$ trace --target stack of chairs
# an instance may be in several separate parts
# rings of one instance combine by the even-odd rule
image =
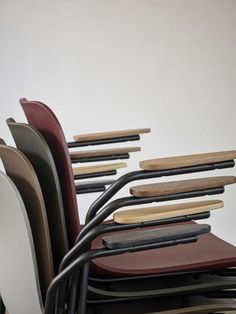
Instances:
[[[114,181],[104,184],[102,193],[93,203],[87,212],[85,225],[80,224],[76,196],[79,190],[90,191],[103,185],[98,181],[89,186],[76,188],[74,175],[86,177],[106,175],[107,165],[90,169],[76,172],[72,166],[72,159],[76,162],[90,158],[94,161],[114,160],[116,153],[118,158],[129,158],[127,150],[112,152],[108,150],[84,154],[82,158],[78,152],[71,154],[67,148],[139,139],[139,134],[148,132],[148,128],[114,133],[74,137],[78,141],[66,143],[62,129],[54,113],[43,103],[21,99],[20,102],[29,124],[15,122],[11,117],[7,122],[17,148],[9,146],[2,139],[0,143],[0,156],[6,173],[0,172],[0,190],[2,203],[0,214],[0,249],[1,253],[0,274],[0,291],[3,302],[0,311],[4,312],[4,305],[9,314],[60,314],[154,313],[170,314],[203,313],[226,313],[236,309],[235,293],[236,283],[236,251],[235,247],[212,234],[208,224],[200,224],[198,220],[208,218],[213,210],[222,208],[224,204],[221,199],[208,199],[208,196],[223,194],[226,188],[236,182],[236,176],[214,176],[195,179],[188,178],[190,174],[234,167],[235,151],[230,151],[154,159],[140,162],[140,170],[127,173]],[[130,195],[120,198],[115,197],[118,192],[130,182],[185,174],[187,178],[182,180],[131,186]],[[149,206],[150,203],[166,202],[200,197],[200,200],[180,201],[167,205]],[[114,219],[105,220],[112,214]],[[135,208],[138,204],[144,206]]]

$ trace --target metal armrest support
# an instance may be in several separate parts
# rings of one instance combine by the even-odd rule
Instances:
[[[59,288],[64,285],[69,278],[76,272],[79,272],[83,265],[92,260],[101,257],[116,255],[122,254],[128,252],[134,252],[152,249],[171,246],[180,244],[189,243],[193,242],[197,240],[197,235],[192,234],[192,236],[186,237],[178,238],[174,240],[165,240],[158,242],[141,244],[135,245],[131,247],[123,247],[116,249],[110,249],[104,248],[95,250],[91,250],[86,252],[82,254],[72,263],[65,269],[53,280],[48,289],[46,298],[45,307],[45,314],[49,314],[53,313],[54,307],[57,307],[56,302],[56,294]],[[203,228],[203,233],[210,230],[206,227]]]
[[[84,248],[88,247],[91,243],[98,235],[110,232],[133,229],[138,228],[142,228],[150,226],[154,226],[173,223],[180,222],[188,221],[196,219],[203,219],[209,217],[209,212],[202,213],[198,214],[188,215],[163,219],[141,223],[125,224],[101,224],[109,215],[117,209],[123,206],[127,206],[137,204],[174,200],[178,199],[201,196],[217,194],[224,192],[224,188],[219,188],[217,189],[213,189],[202,191],[189,192],[176,195],[170,195],[161,197],[149,198],[145,198],[141,199],[139,198],[129,197],[118,199],[114,201],[109,204],[103,209],[84,227],[85,231],[82,237],[78,237],[75,246],[71,250],[64,258],[60,266],[60,271],[62,271],[76,256],[82,252]]]
[[[131,136],[127,136],[119,137],[111,139],[95,140],[87,141],[83,141],[77,142],[79,141],[69,142],[67,143],[68,147],[69,148],[73,148],[89,146],[100,145],[110,144],[117,143],[125,142],[130,141],[136,141],[140,140],[140,136],[138,135],[135,135]]]
[[[79,180],[93,178],[98,177],[102,177],[106,176],[115,175],[117,174],[117,171],[116,170],[113,170],[109,171],[105,171],[101,172],[93,173],[78,175],[74,175],[74,180]]]
[[[153,178],[176,175],[187,174],[196,172],[207,171],[232,167],[234,167],[235,164],[233,160],[231,161],[223,162],[204,165],[189,167],[173,169],[166,170],[152,171],[147,171],[141,170],[128,173],[122,176],[103,193],[90,207],[87,213],[86,220],[86,224],[95,217],[97,213],[107,202],[112,197],[122,188],[127,184],[133,181]],[[86,232],[86,227],[84,227],[80,234],[81,238]]]
[[[130,158],[130,154],[126,153],[128,154],[120,154],[104,156],[91,157],[73,158],[72,157],[71,162],[72,164],[79,163],[98,162],[104,161],[119,160],[128,159]]]
[[[105,191],[106,187],[107,186],[111,185],[116,180],[104,180],[100,181],[93,181],[82,183],[75,185],[76,190],[76,194],[84,194],[89,193],[100,192]]]

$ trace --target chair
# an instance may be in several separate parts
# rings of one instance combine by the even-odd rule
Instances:
[[[56,215],[56,208],[61,212],[63,211],[62,202],[57,201],[60,197],[60,190],[59,183],[54,163],[49,149],[44,139],[38,131],[29,125],[21,123],[17,123],[12,119],[8,119],[8,125],[18,148],[27,155],[27,156],[32,163],[38,176],[39,181],[42,185],[42,188],[47,209],[54,209],[50,225],[49,223],[50,229],[55,229],[52,234],[57,235],[56,229],[60,228],[53,223],[53,216]],[[205,213],[223,206],[221,201],[203,201],[205,202],[178,204],[180,205],[167,206],[169,208],[168,213],[166,206],[158,207],[152,214],[155,215],[151,218],[146,211],[146,218],[142,217],[142,224],[145,220],[148,221],[164,219],[164,223],[173,222],[173,218],[177,219],[177,221],[185,221],[187,220],[207,217]],[[115,221],[119,221],[119,217],[124,220],[123,223],[128,224],[127,217],[124,216],[126,212],[118,213],[114,216]],[[222,183],[217,182],[216,187],[227,183],[226,181]],[[132,221],[129,227],[136,227]],[[61,221],[55,218],[55,222],[56,220],[58,225]],[[148,201],[147,198],[142,201]],[[55,176],[52,178],[49,176]],[[49,193],[45,193],[46,190]]]
[[[40,286],[38,278],[38,274],[36,258],[30,225],[23,201],[17,189],[14,184],[4,173],[0,172],[0,189],[1,199],[0,238],[1,261],[0,270],[0,291],[6,307],[9,313],[16,313],[23,314],[27,313],[42,314],[42,307],[43,303],[41,295]]]
[[[77,216],[78,210],[74,191],[71,187],[73,183],[73,177],[70,166],[68,149],[64,137],[63,132],[59,123],[52,111],[45,105],[39,102],[29,101],[21,98],[20,102],[30,124],[36,128],[44,137],[47,142],[54,157],[58,173],[64,200],[64,208],[71,212],[71,221],[75,224],[74,216]],[[86,222],[93,218],[98,210],[103,207],[106,202],[122,187],[133,180],[157,177],[165,175],[173,175],[186,173],[190,173],[196,171],[203,171],[232,166],[235,164],[230,161],[236,157],[236,151],[233,152],[209,155],[204,154],[196,157],[195,159],[186,157],[179,167],[173,166],[173,161],[169,159],[168,169],[156,170],[152,171],[148,170],[140,171],[125,175],[119,179],[100,197],[93,204],[88,212]],[[101,275],[118,276],[149,274],[156,274],[160,268],[156,265],[156,261],[160,259],[160,253],[150,252],[150,256],[148,252],[140,254],[133,254],[131,259],[124,256],[124,259],[119,261],[119,266],[114,258],[96,260],[92,265],[93,272]],[[94,247],[98,247],[102,244],[99,239],[93,242]],[[198,249],[196,253],[192,252],[193,258],[197,258]],[[84,235],[89,229],[83,228]],[[77,230],[81,228],[77,226]],[[76,221],[78,222],[78,216]]]
[[[211,157],[212,157],[212,156],[211,155]],[[227,156],[227,158],[228,158],[228,157]]]
[[[53,200],[57,200],[53,191],[60,191],[58,179],[53,160],[50,156],[50,151],[45,141],[39,132],[29,125],[21,123],[17,123],[12,119],[8,119],[8,125],[19,149],[25,153],[34,166],[39,179],[39,182],[43,184],[50,193],[44,194],[46,207],[53,208],[58,208],[58,201],[53,205]],[[223,206],[222,201],[205,201],[201,202],[187,203],[177,205],[163,206],[157,208],[150,214],[154,216],[151,218],[148,210],[146,208],[146,218],[142,217],[142,221],[158,220],[162,219],[161,223],[165,218],[168,222],[168,218],[179,217],[189,215],[189,219],[194,218],[198,218],[198,214],[203,214],[207,211],[219,208]],[[142,291],[139,292],[132,288],[136,292],[132,292],[130,283],[125,285],[129,287],[128,291],[118,291],[114,294],[107,291],[104,286],[101,290],[101,283],[99,289],[96,283],[89,287],[90,294],[95,298],[103,296],[107,298],[116,297],[137,297],[143,294],[160,295],[160,289],[155,282],[151,287],[150,279],[144,290],[142,283]],[[124,214],[118,212],[115,216],[115,220],[119,220],[119,215],[121,219],[127,225],[128,221]],[[197,286],[193,279],[189,275],[189,283],[191,279],[192,286],[195,285],[193,289],[204,289],[203,279],[200,286]],[[212,281],[212,285],[222,284],[221,278],[217,277],[215,281]],[[162,286],[162,294],[167,293],[168,289],[167,287]],[[232,283],[228,280],[227,284],[224,280],[224,285],[228,287]],[[54,179],[50,178],[50,174],[54,175]],[[49,226],[53,229],[53,221]],[[51,168],[55,171],[50,171],[50,162],[51,164]],[[137,222],[138,213],[136,213],[136,223]],[[178,286],[178,290],[184,289]],[[177,291],[172,289],[172,293]],[[220,184],[217,180],[217,186]],[[48,176],[44,176],[46,172]],[[134,211],[131,212],[134,216]]]
[[[45,297],[47,289],[54,275],[54,267],[51,246],[51,242],[48,225],[48,220],[44,201],[39,182],[34,170],[32,166],[28,160],[20,151],[8,146],[1,139],[0,150],[0,156],[7,173],[19,190],[23,199],[33,234],[36,251],[37,265],[39,272],[39,279],[43,298]]]
[[[211,157],[207,159],[207,164],[206,161],[206,155],[202,156],[203,155],[194,158],[198,161],[199,161],[199,164],[203,166],[199,167],[200,166],[195,167],[196,162],[194,165],[193,161],[190,160],[190,167],[189,164],[189,160],[187,163],[185,159],[185,162],[186,168],[191,168],[191,162],[193,163],[193,168],[195,169],[187,169],[183,171],[182,173],[186,173],[194,171],[199,171],[199,169],[204,170],[211,170],[217,168],[227,167],[227,163],[228,159],[225,159],[226,157],[228,158],[229,154],[223,154],[223,158],[221,155],[222,154],[215,154],[216,156],[217,157],[216,160],[212,157],[216,157],[212,155],[209,156]],[[93,210],[92,211],[96,212],[95,210],[99,209],[99,208],[96,204],[103,205],[103,202],[105,203],[104,199],[105,200],[108,194],[112,195],[111,194],[109,190],[108,193],[104,196],[103,194],[103,199],[102,203],[99,199],[96,203],[95,201],[95,206],[93,206]],[[103,270],[109,270],[110,275],[112,270],[113,274],[118,275],[118,271],[117,273],[114,272],[115,268],[111,268],[107,267],[107,263],[106,266],[102,265],[102,266],[100,269],[103,273],[104,276],[105,271]],[[172,174],[176,174],[182,171],[184,170],[182,169],[181,170],[181,171],[172,171],[169,172],[171,174],[166,174],[168,175]],[[35,117],[37,117],[38,121],[32,123],[36,123],[37,126],[37,124],[40,120],[39,116],[39,112],[38,111]],[[30,117],[28,116],[28,119],[31,123],[32,121],[30,120],[34,120],[34,117]],[[97,260],[96,262],[96,267],[97,271],[99,269],[98,264]],[[43,104],[41,104],[37,103],[38,107],[43,106]],[[30,108],[26,109],[24,108],[24,110],[28,112],[27,115],[30,113],[27,110]],[[110,262],[111,264],[115,261],[111,259]],[[123,275],[126,274],[122,268],[123,274]],[[153,272],[153,273],[156,272],[157,269],[156,268]],[[122,186],[121,181],[119,183],[121,187]],[[136,259],[137,261],[137,257],[134,257],[134,261]],[[231,157],[233,153],[234,155],[235,153],[236,152],[232,152]],[[160,172],[157,176],[156,174],[157,177],[160,176]],[[40,131],[42,132],[43,128],[42,127]],[[26,102],[26,103],[28,102],[24,101],[22,103]],[[22,104],[23,108],[24,106],[24,104]],[[107,262],[108,258],[107,260],[106,258],[106,264]],[[123,263],[126,265],[127,265],[127,263]],[[208,159],[210,159],[210,163],[209,161]],[[181,169],[182,167],[181,168],[182,164],[180,167]],[[166,173],[168,173],[168,172],[167,170]],[[31,107],[30,111],[32,109]],[[31,115],[34,116],[34,114]],[[46,133],[48,132],[46,131],[45,131]],[[61,165],[62,167],[64,166],[62,165]],[[115,190],[114,188],[113,192]],[[154,257],[153,260],[154,262]]]
[[[18,191],[14,184],[4,173],[0,172],[0,191],[2,203],[2,209],[0,213],[0,248],[2,255],[2,261],[0,265],[0,288],[4,302],[9,313],[14,314],[34,313],[39,314],[45,313],[46,314],[59,313],[55,308],[55,294],[63,279],[68,278],[73,272],[76,265],[72,265],[62,274],[57,276],[51,284],[47,292],[46,307],[44,311],[43,304],[38,277],[37,265],[33,239],[30,226],[24,204]],[[128,309],[129,313],[146,313],[159,307],[158,311],[172,301],[172,308],[177,307],[170,313],[191,313],[190,311],[197,313],[204,313],[203,310],[231,310],[236,308],[236,303],[230,300],[223,299],[216,301],[206,297],[193,297],[188,297],[188,309],[180,309],[183,305],[183,301],[181,297],[168,298],[168,301],[163,299],[158,306],[150,300],[136,302],[135,305],[130,302],[124,301],[118,305],[118,309],[125,313]],[[103,308],[101,314],[109,313],[113,307],[114,313],[119,313],[116,306],[101,304]],[[103,249],[95,253],[98,254],[108,254],[115,253],[115,250]],[[145,247],[144,243],[136,243],[136,249],[141,249]],[[92,304],[89,309],[90,313],[97,313]],[[118,253],[121,253],[131,249],[122,247]],[[202,227],[202,232],[207,232],[208,227]],[[81,264],[82,256],[75,262]],[[18,286],[16,282],[21,282],[20,293]],[[104,239],[106,243],[110,239]],[[88,256],[83,260],[91,258]],[[156,243],[152,246],[158,246]],[[191,299],[191,308],[189,305]]]

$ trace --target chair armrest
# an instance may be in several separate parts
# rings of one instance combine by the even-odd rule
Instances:
[[[97,165],[95,166],[77,167],[73,168],[73,172],[74,176],[78,175],[96,173],[110,171],[122,168],[124,168],[128,165],[125,163],[116,163],[112,164],[106,164],[98,166]]]
[[[76,189],[85,189],[90,188],[110,185],[114,183],[116,181],[114,180],[102,180],[98,181],[89,181],[81,183],[75,185],[76,187]]]
[[[137,129],[123,130],[108,132],[102,132],[86,134],[77,135],[73,136],[74,141],[79,141],[77,142],[84,141],[92,141],[97,140],[110,139],[115,138],[124,137],[142,134],[151,132],[150,128],[140,128],[142,129]]]
[[[137,152],[141,150],[141,148],[139,147],[128,147],[124,148],[118,148],[110,149],[94,150],[82,151],[78,151],[70,152],[70,157],[73,158],[87,158],[91,157],[110,156],[123,154],[126,154],[132,152]]]
[[[142,245],[146,245],[154,243],[162,243],[171,241],[179,243],[182,239],[186,239],[196,237],[202,234],[209,233],[210,231],[210,226],[205,224],[195,224],[191,225],[183,225],[171,227],[166,227],[148,230],[138,230],[127,232],[118,233],[103,237],[103,242],[104,246],[110,249],[117,249],[125,247],[127,248],[130,247]]]
[[[155,170],[159,170],[179,168],[197,165],[208,164],[236,159],[236,150],[231,150],[233,151],[228,151],[208,153],[189,155],[180,156],[154,159],[142,161],[140,163],[140,168],[144,170],[152,171]]]
[[[183,216],[197,214],[207,212],[215,209],[222,208],[224,205],[223,201],[219,200],[208,200],[210,201],[190,202],[184,203],[171,205],[157,206],[152,207],[136,208],[132,208],[128,210],[124,210],[113,213],[113,219],[115,223],[122,224],[126,224],[143,223],[148,221],[152,221]]]
[[[106,186],[109,185],[113,184],[116,181],[114,180],[103,180],[101,181],[93,181],[77,184],[75,186],[76,190],[76,194],[85,194],[99,192],[103,192],[106,190]]]
[[[215,188],[219,187],[223,187],[226,185],[232,184],[236,182],[236,177],[232,176],[221,176],[219,177],[215,177],[196,179],[185,180],[168,182],[143,185],[132,187],[130,188],[130,192],[133,196],[138,197],[149,197],[165,195],[175,194],[193,191]]]

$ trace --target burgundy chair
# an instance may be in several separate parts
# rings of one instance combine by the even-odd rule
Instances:
[[[135,253],[129,256],[125,255],[118,259],[115,257],[103,258],[95,260],[92,264],[92,269],[96,274],[110,276],[125,276],[130,275],[153,274],[167,270],[171,272],[181,270],[182,268],[190,270],[195,269],[200,269],[208,267],[215,268],[229,267],[235,265],[236,259],[235,251],[234,247],[228,244],[212,235],[204,235],[197,243],[188,247],[179,247],[178,252],[173,248],[167,248],[159,250],[148,251],[140,253]],[[70,246],[73,245],[79,231],[83,227],[79,221],[78,211],[74,187],[74,181],[68,149],[62,129],[55,115],[50,108],[40,102],[21,99],[20,102],[29,123],[37,129],[43,135],[49,146],[54,157],[60,181],[66,218],[68,220],[67,225],[71,227],[69,231]],[[174,171],[169,166],[170,174],[179,174],[179,169],[183,170],[186,164],[186,173],[202,170],[209,170],[224,167],[220,164],[229,160],[229,155],[232,159],[236,158],[235,151],[227,155],[218,154],[218,158],[216,156],[207,159],[206,165],[206,156],[197,156],[197,158],[186,158],[179,168],[175,161]],[[115,188],[113,184],[92,206],[93,210],[90,209],[88,216],[95,213],[93,211],[99,205],[103,206],[111,195],[111,190]],[[93,243],[93,247],[97,247],[101,246],[101,238],[98,237]],[[118,180],[115,184],[118,190],[128,182],[122,182]],[[225,250],[222,254],[221,246],[224,243]],[[149,175],[148,169],[140,172]],[[199,164],[201,168],[194,168],[196,165]],[[162,176],[159,173],[156,177]],[[201,254],[204,250],[205,254]]]

